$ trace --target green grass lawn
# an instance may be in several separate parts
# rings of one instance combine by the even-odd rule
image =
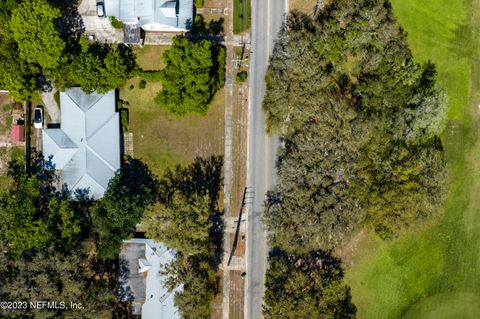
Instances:
[[[480,51],[476,42],[479,35],[480,9],[468,1],[424,0],[393,0],[394,12],[403,27],[408,33],[408,39],[417,62],[431,60],[437,65],[440,82],[447,92],[449,101],[449,123],[443,137],[449,170],[450,185],[445,215],[439,223],[422,232],[408,234],[395,241],[385,243],[369,233],[360,243],[353,259],[353,264],[347,266],[346,281],[352,288],[353,301],[358,306],[358,318],[478,318],[480,314],[480,193],[480,145],[478,133],[480,128]]]
[[[154,101],[155,96],[161,89],[161,84],[148,82],[144,90],[139,87],[140,77],[134,77],[120,91],[120,99],[129,101],[129,129],[133,134],[134,157],[144,160],[156,175],[162,175],[166,168],[181,164],[188,164],[197,156],[206,157],[212,155],[222,155],[224,150],[224,109],[225,93],[223,89],[218,92],[206,116],[189,115],[179,118],[172,116],[158,106]],[[160,46],[147,46],[142,49],[136,49],[137,62],[144,70],[157,70],[163,67],[161,60],[161,53],[167,48]]]
[[[249,29],[251,22],[251,9],[249,0],[235,0],[234,3],[233,30],[235,34],[238,34]]]

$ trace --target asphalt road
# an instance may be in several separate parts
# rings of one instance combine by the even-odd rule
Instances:
[[[284,21],[287,4],[287,0],[252,0],[252,33],[250,63],[250,92],[248,142],[249,151],[247,184],[254,195],[249,208],[247,227],[247,263],[245,319],[262,319],[262,308],[264,288],[264,279],[267,262],[267,250],[266,233],[263,222],[265,194],[275,184],[275,169],[276,151],[280,143],[278,137],[266,135],[264,117],[261,107],[265,91],[265,83],[264,79],[268,64],[269,57],[273,49],[276,36]]]

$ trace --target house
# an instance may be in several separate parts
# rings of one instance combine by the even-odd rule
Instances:
[[[59,128],[50,128],[42,130],[43,152],[45,159],[51,159],[52,163],[59,172],[61,184],[66,186],[73,193],[88,190],[88,195],[96,199],[102,198],[111,178],[120,167],[120,128],[119,115],[116,111],[115,103],[116,99],[114,90],[104,94],[93,93],[87,94],[79,88],[73,88],[60,93],[60,110],[61,116]]]
[[[184,32],[190,30],[192,26],[193,16],[193,4],[194,0],[105,0],[105,9],[107,16],[113,16],[127,24],[136,25],[140,27],[145,31],[178,32]]]
[[[132,301],[132,315],[141,315],[141,319],[179,319],[180,317],[177,309],[174,304],[174,295],[178,288],[171,292],[168,291],[165,286],[165,279],[161,273],[165,266],[171,262],[175,256],[175,252],[162,244],[149,239],[141,239],[136,238],[123,241],[120,256],[120,278],[119,299],[123,301]]]

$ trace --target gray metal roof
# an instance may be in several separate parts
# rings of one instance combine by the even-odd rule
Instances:
[[[120,167],[120,137],[119,116],[115,109],[115,94],[113,90],[104,95],[95,93],[87,94],[79,88],[74,88],[60,93],[61,117],[60,128],[42,130],[43,146],[43,153],[46,158],[52,156],[52,161],[56,169],[61,170],[62,182],[73,192],[77,189],[89,189],[89,195],[97,199],[103,197],[109,181]]]
[[[194,0],[105,0],[105,9],[107,16],[113,16],[127,23],[137,23],[146,30],[159,31],[186,31],[192,28]]]
[[[136,238],[123,241],[120,257],[120,283],[119,296],[121,300],[128,300],[132,301],[133,315],[141,315],[141,319],[180,319],[177,307],[174,304],[174,296],[176,291],[180,291],[181,287],[178,287],[171,292],[168,291],[164,284],[166,279],[161,273],[165,266],[172,262],[175,257],[175,251],[158,242],[148,239],[138,239]]]

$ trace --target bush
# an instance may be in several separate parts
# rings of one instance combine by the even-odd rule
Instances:
[[[247,77],[247,71],[242,71],[237,73],[236,78],[237,83],[242,83],[246,81]]]
[[[109,19],[111,23],[112,26],[116,29],[122,29],[124,27],[124,23],[121,21],[112,16],[110,17],[109,18]]]
[[[129,121],[129,114],[128,110],[129,109],[124,108],[120,109],[120,114],[122,129],[123,132],[127,132],[129,131],[128,127]]]
[[[139,82],[139,88],[141,89],[145,89],[146,87],[147,82],[143,79]]]
[[[202,8],[204,4],[204,0],[195,0],[195,7],[198,8]]]

